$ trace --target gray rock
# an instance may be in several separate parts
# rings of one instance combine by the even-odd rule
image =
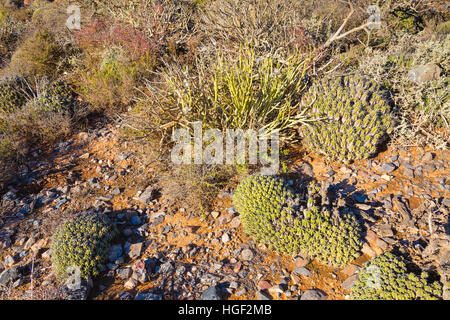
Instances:
[[[226,243],[230,241],[230,235],[229,237],[228,233],[225,233],[223,234],[221,239],[223,243]]]
[[[355,274],[347,278],[341,285],[343,289],[348,290],[350,289],[358,278],[358,276],[359,275]]]
[[[136,226],[139,225],[140,225],[141,221],[141,219],[137,216],[132,216],[130,221],[132,225]]]
[[[404,168],[403,173],[406,176],[412,179],[414,178],[414,170],[408,168]]]
[[[119,299],[122,300],[131,300],[133,299],[133,295],[130,293],[126,291],[119,293]]]
[[[120,244],[116,244],[111,246],[109,251],[108,258],[110,262],[114,262],[115,261],[122,256],[123,252],[122,246]]]
[[[132,271],[130,267],[125,268],[119,269],[116,271],[119,278],[120,278],[124,280],[129,278],[132,274]]]
[[[140,257],[142,252],[142,249],[144,245],[144,243],[140,242],[139,243],[135,243],[131,245],[127,251],[127,253],[130,258],[130,259],[134,259]]]
[[[427,162],[433,160],[434,156],[434,154],[430,152],[426,152],[428,153],[425,153],[421,160],[424,162]]]
[[[441,70],[439,66],[435,64],[431,63],[429,63],[425,65],[420,65],[416,66],[408,72],[408,80],[412,82],[421,83],[427,82],[439,78]]]
[[[82,280],[78,287],[76,286],[63,286],[61,292],[62,290],[62,299],[65,300],[87,300],[88,297],[90,292],[90,288],[89,281],[83,280]]]
[[[175,269],[171,262],[169,261],[168,261],[164,263],[159,267],[159,273],[164,274],[168,274],[172,273]]]
[[[385,173],[389,173],[395,170],[396,168],[396,166],[394,164],[390,163],[384,163],[381,165],[380,172]]]
[[[114,188],[111,192],[111,194],[116,196],[120,194],[121,194],[121,192],[120,188]]]
[[[327,297],[327,293],[326,295],[323,291],[316,289],[312,289],[306,291],[301,295],[300,300],[325,300]]]
[[[142,193],[138,198],[139,201],[145,204],[150,204],[153,199],[154,195],[154,189],[152,186],[148,186]]]
[[[4,258],[3,263],[4,265],[8,267],[12,266],[15,262],[15,260],[13,256],[9,255],[8,255]]]
[[[254,256],[254,254],[252,250],[248,249],[244,249],[243,251],[242,249],[241,255],[241,259],[247,261],[252,260]]]
[[[8,283],[16,281],[20,276],[19,268],[17,267],[13,267],[3,271],[0,275],[0,285],[7,285]]]
[[[297,275],[308,277],[312,275],[312,273],[311,271],[304,267],[297,267],[291,272]]]
[[[303,162],[300,166],[300,167],[304,173],[310,176],[314,176],[313,169],[311,165],[305,162]]]
[[[222,300],[223,297],[221,289],[217,286],[214,286],[209,288],[202,293],[200,297],[200,300]]]
[[[135,300],[164,300],[161,298],[163,298],[161,294],[149,293],[144,293],[140,292],[136,295]]]
[[[271,300],[272,298],[269,293],[263,290],[259,290],[258,292],[257,290],[256,297],[257,295],[257,300]]]

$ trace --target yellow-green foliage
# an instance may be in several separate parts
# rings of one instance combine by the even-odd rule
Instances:
[[[317,205],[317,186],[311,184],[307,201],[307,207],[299,207],[301,201],[287,185],[280,179],[269,176],[256,175],[244,179],[236,189],[233,201],[239,213],[246,232],[257,241],[267,244],[269,248],[286,254],[306,253],[324,263],[336,266],[341,266],[353,260],[359,255],[360,243],[359,236],[361,231],[358,223],[352,214],[342,214],[334,216],[326,210],[321,208]]]
[[[16,109],[20,108],[26,101],[29,93],[29,89],[24,79],[16,76],[12,76],[0,80],[0,113],[7,113],[11,112]]]
[[[52,77],[57,75],[59,68],[63,52],[59,45],[55,43],[51,35],[45,31],[36,31],[31,37],[26,39],[22,45],[16,50],[11,59],[10,67],[11,71],[22,75],[39,76],[48,76]]]
[[[389,21],[394,30],[399,30],[404,31],[410,33],[416,33],[424,29],[424,25],[420,16],[413,12],[409,10],[401,9],[397,9],[393,11]]]
[[[73,89],[71,85],[62,80],[59,80],[52,83],[39,94],[36,98],[36,102],[40,110],[44,111],[61,112],[69,112],[74,110],[75,105],[76,101]]]
[[[51,249],[52,251],[52,260],[56,273],[62,276],[66,273],[68,267],[80,267],[80,272],[82,277],[94,276],[98,274],[106,260],[110,245],[110,241],[116,236],[117,232],[116,228],[105,215],[95,214],[86,214],[68,220],[62,224],[53,237]]]
[[[438,299],[442,294],[442,289],[441,284],[437,281],[429,284],[427,272],[422,272],[420,277],[412,273],[408,273],[405,262],[403,258],[395,256],[390,251],[367,262],[363,269],[359,270],[359,278],[355,283],[351,290],[350,298],[354,300],[414,300],[418,299],[425,300]]]
[[[348,76],[332,79],[325,79],[315,84],[304,97],[303,104],[309,111],[308,115],[312,123],[303,127],[304,144],[312,151],[324,155],[327,159],[348,162],[359,159],[369,158],[376,153],[377,146],[386,138],[386,134],[391,132],[394,126],[394,118],[390,111],[390,107],[384,97],[384,93],[377,84],[371,81],[367,81],[357,76]]]
[[[202,121],[206,128],[217,128],[221,130],[238,128],[243,129],[266,129],[267,134],[279,130],[281,138],[287,138],[295,121],[295,95],[305,87],[304,76],[306,69],[306,59],[299,55],[292,56],[286,61],[281,61],[274,57],[260,57],[251,49],[241,49],[237,58],[227,57],[223,54],[219,54],[216,61],[211,62],[203,57],[197,65],[198,70],[188,70],[173,68],[168,68],[163,75],[166,84],[162,89],[149,84],[148,90],[153,94],[140,104],[136,110],[144,112],[148,122],[164,128],[170,123],[181,123],[184,127],[193,121]]]

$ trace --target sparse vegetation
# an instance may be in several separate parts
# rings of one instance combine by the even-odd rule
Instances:
[[[428,279],[429,275],[423,271],[419,277],[413,273],[408,273],[404,259],[395,255],[390,252],[388,252],[383,255],[376,257],[369,261],[359,273],[359,277],[355,284],[351,290],[351,299],[356,300],[434,300],[441,296],[442,292],[442,288],[440,283],[436,281],[431,283]]]
[[[71,219],[67,221],[58,229],[53,238],[52,243],[52,261],[56,272],[62,277],[67,276],[68,268],[78,267],[81,275],[84,278],[97,275],[106,261],[111,240],[117,235],[117,232],[107,216],[94,214],[86,214]]]
[[[250,176],[242,181],[236,190],[233,200],[241,216],[245,231],[257,241],[267,244],[270,249],[286,254],[298,254],[302,252],[316,258],[321,262],[335,266],[342,266],[358,257],[360,246],[360,227],[355,217],[348,213],[341,214],[331,213],[325,208],[321,208],[316,196],[320,196],[318,186],[311,184],[304,199],[300,199],[282,180],[268,176]]]
[[[320,268],[333,269],[333,298],[347,296],[346,291],[338,285],[350,262],[359,265],[360,254],[373,257],[362,269],[349,297],[356,299],[432,299],[445,297],[445,262],[432,242],[448,227],[448,151],[450,112],[449,94],[450,44],[448,6],[445,0],[357,1],[337,0],[79,0],[37,1],[10,0],[0,2],[0,226],[0,273],[20,263],[32,282],[8,282],[9,290],[27,286],[27,295],[46,288],[32,286],[46,277],[34,278],[34,267],[65,277],[67,266],[79,266],[84,278],[104,274],[108,245],[120,229],[120,242],[125,252],[132,243],[146,247],[138,260],[124,254],[123,261],[133,267],[122,271],[121,259],[110,263],[108,277],[120,275],[130,280],[121,299],[141,290],[147,280],[169,274],[172,265],[156,257],[178,257],[175,283],[162,281],[154,284],[161,290],[170,283],[170,294],[190,289],[183,299],[197,298],[194,286],[176,283],[197,273],[182,268],[207,260],[220,276],[233,272],[240,276],[226,291],[247,298],[255,286],[249,281],[264,273],[288,273],[298,287],[279,285],[275,292],[298,298],[312,282],[299,283],[291,271],[292,254],[302,265],[316,259]],[[192,130],[201,121],[202,147],[212,147],[218,138],[207,139],[212,131],[227,135],[228,130],[253,130],[259,133],[257,143],[245,141],[245,149],[253,149],[262,163],[266,156],[263,142],[273,133],[279,133],[281,153],[272,144],[267,152],[281,156],[273,176],[253,175],[263,164],[236,158],[226,164],[176,164],[171,158],[178,128]],[[408,248],[411,259],[430,251],[441,261],[420,261],[437,267],[440,277],[407,273],[406,262],[388,252],[394,246]],[[88,214],[67,220],[53,236],[52,257],[45,266],[43,251],[34,239],[54,233],[53,227],[75,211],[82,212],[92,207],[105,214]],[[80,6],[81,26],[77,30],[67,26],[69,4]],[[280,258],[275,264],[251,267],[265,255]],[[382,289],[372,287],[373,268],[381,271]],[[194,158],[204,160],[188,142],[183,155],[194,152]],[[386,238],[377,228],[391,223]],[[330,289],[328,281],[317,286]],[[446,223],[439,220],[441,207]],[[0,298],[6,296],[0,283]],[[216,155],[220,149],[209,150]]]
[[[306,113],[311,122],[303,126],[303,140],[308,148],[314,152],[324,155],[329,160],[338,160],[344,162],[368,158],[376,154],[377,148],[387,138],[387,134],[391,133],[395,124],[395,116],[391,111],[387,94],[374,82],[354,75],[322,80],[312,87],[304,98],[301,111]],[[303,108],[307,108],[306,112]]]

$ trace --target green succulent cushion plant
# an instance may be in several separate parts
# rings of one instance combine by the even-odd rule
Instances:
[[[117,230],[106,215],[88,213],[68,220],[62,224],[54,235],[51,247],[52,253],[52,260],[54,268],[57,274],[64,276],[69,267],[76,267],[80,268],[80,273],[83,278],[97,275],[101,269],[106,260],[111,241],[117,234]]]
[[[17,76],[10,76],[12,77],[7,77],[0,80],[0,113],[8,113],[23,106],[27,100],[27,98],[30,94],[30,90],[27,85],[25,79]]]
[[[40,111],[63,112],[72,112],[75,107],[76,101],[73,89],[71,85],[62,80],[59,80],[52,83],[39,94],[36,98],[35,104],[37,103]]]
[[[308,198],[304,200],[300,199],[281,179],[269,176],[256,175],[245,178],[236,189],[233,199],[234,204],[241,216],[241,220],[247,234],[251,236],[257,241],[267,244],[269,248],[278,252],[289,254],[306,253],[324,263],[336,266],[341,266],[354,259],[359,255],[360,243],[359,238],[361,230],[356,218],[350,214],[333,214],[317,205],[317,186],[310,185]],[[306,206],[301,206],[302,202],[306,202]]]
[[[428,275],[425,271],[419,277],[413,273],[408,273],[404,259],[395,255],[391,251],[374,258],[367,262],[363,269],[359,270],[359,277],[351,289],[350,298],[354,300],[409,300],[422,299],[426,300],[433,299],[438,299],[442,294],[442,289],[441,284],[437,281],[429,284]]]
[[[356,76],[348,76],[331,79],[324,79],[313,85],[303,98],[302,105],[308,110],[307,114],[311,121],[309,124],[303,126],[301,132],[305,146],[311,151],[325,156],[328,160],[335,161],[349,162],[360,159],[368,158],[375,154],[378,146],[392,130],[394,125],[394,118],[386,99],[384,91],[375,83]]]

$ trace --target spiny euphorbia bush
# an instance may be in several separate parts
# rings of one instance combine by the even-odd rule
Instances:
[[[21,107],[26,101],[30,93],[29,87],[27,85],[25,79],[17,76],[10,76],[12,77],[7,77],[0,80],[0,113],[8,113],[16,109]]]
[[[80,273],[83,278],[97,275],[101,269],[106,260],[111,240],[118,234],[116,229],[107,216],[99,214],[88,213],[68,220],[59,227],[53,238],[51,249],[52,251],[52,260],[54,268],[57,274],[61,276],[66,275],[69,267],[76,267],[80,268]]]
[[[43,111],[60,112],[67,112],[74,111],[76,101],[73,89],[71,85],[62,80],[59,80],[52,83],[41,92],[36,98],[35,102],[39,106],[39,110]]]
[[[311,123],[303,126],[302,133],[306,147],[312,151],[323,155],[331,161],[338,160],[344,162],[349,162],[360,159],[368,158],[375,154],[378,146],[392,130],[394,125],[394,119],[389,106],[385,97],[385,92],[375,83],[356,76],[348,76],[331,79],[325,79],[313,85],[303,98],[303,107],[307,109]]]
[[[318,197],[317,186],[311,185],[306,199],[301,199],[280,179],[269,176],[256,175],[245,178],[236,189],[233,200],[240,214],[246,233],[251,236],[257,241],[267,244],[269,248],[278,252],[288,254],[306,253],[324,263],[335,266],[341,266],[355,259],[359,254],[360,244],[360,227],[355,217],[349,213],[331,213],[327,210],[318,206],[317,195]]]
[[[374,258],[367,262],[363,269],[359,270],[359,277],[351,289],[350,298],[354,300],[406,300],[425,299],[423,300],[438,299],[442,294],[442,289],[441,284],[437,281],[429,284],[427,272],[422,272],[419,277],[413,273],[408,273],[404,259],[395,255],[390,252],[389,252]]]

